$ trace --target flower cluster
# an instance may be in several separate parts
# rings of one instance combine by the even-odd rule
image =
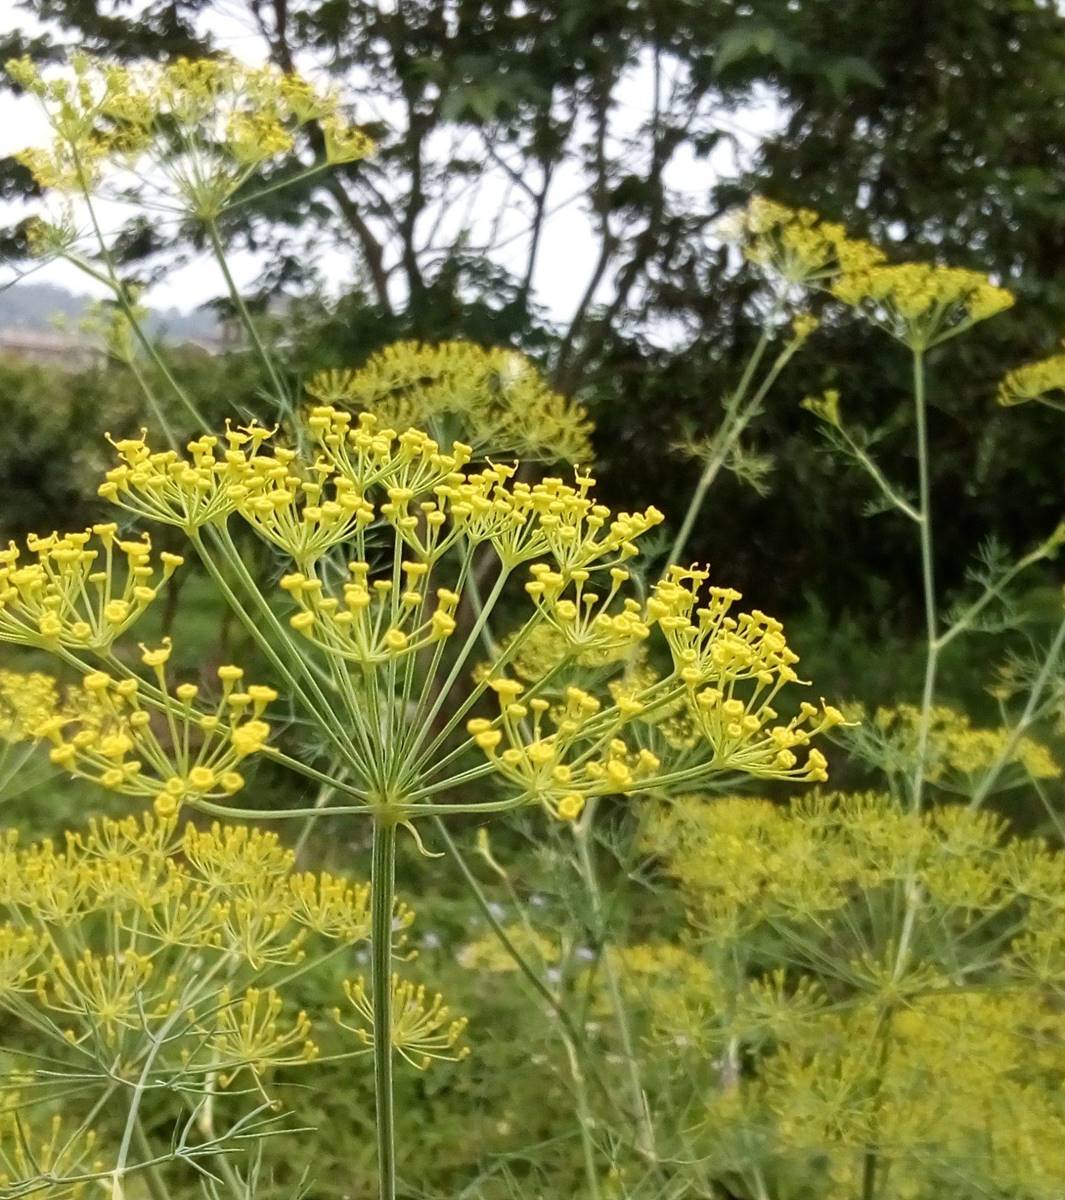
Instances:
[[[696,607],[706,572],[672,568],[642,609],[626,608],[583,640],[570,642],[574,653],[585,654],[597,645],[609,650],[620,644],[639,645],[656,625],[662,630],[673,659],[673,671],[665,676],[643,668],[628,672],[611,684],[609,705],[584,689],[570,684],[557,693],[550,687],[553,668],[528,689],[517,680],[496,674],[486,680],[499,702],[498,718],[474,717],[467,724],[471,737],[504,777],[563,820],[576,820],[589,797],[671,789],[720,771],[737,770],[755,776],[819,781],[826,778],[826,761],[818,749],[810,749],[801,763],[795,750],[808,747],[814,736],[844,721],[832,706],[801,705],[797,716],[781,724],[772,703],[783,688],[798,679],[780,624],[759,612],[728,615],[739,594],[731,589],[711,588],[705,605]],[[546,572],[535,570],[531,588],[539,599]],[[682,741],[675,736],[678,712],[683,713],[686,735]],[[660,733],[660,753],[645,742]],[[578,612],[565,611],[563,617],[575,621]],[[564,638],[555,622],[551,632]]]
[[[370,564],[363,562],[348,563],[349,581],[344,583],[341,598],[325,595],[321,580],[298,572],[284,576],[280,585],[296,602],[300,611],[290,618],[290,625],[330,656],[368,667],[416,653],[451,635],[456,629],[455,613],[460,597],[454,590],[437,587],[433,611],[426,611],[429,566],[425,561],[411,560],[400,563],[401,577],[398,587],[390,577],[370,581]]]
[[[794,667],[799,657],[788,647],[780,622],[757,610],[732,616],[730,612],[741,595],[733,589],[712,587],[700,605],[702,584],[709,578],[704,570],[672,568],[656,586],[648,607],[648,615],[664,631],[678,677],[685,686],[694,722],[722,764],[757,775],[790,775],[815,781],[824,780],[826,763],[820,751],[810,750],[801,768],[794,749],[808,746],[812,737],[844,722],[841,712],[829,705],[802,704],[799,715],[785,724],[776,724],[778,713],[772,706],[783,687],[798,680]]]
[[[949,791],[968,793],[984,773],[1004,763],[1012,769],[1001,778],[1000,789],[1030,779],[1044,780],[1060,778],[1063,770],[1047,746],[1029,735],[1016,737],[1008,727],[974,728],[968,714],[945,705],[936,705],[929,711],[925,737],[924,774],[927,781]],[[914,704],[878,708],[851,738],[856,752],[880,764],[890,772],[904,775],[912,772],[918,753],[922,713]]]
[[[18,156],[43,189],[90,193],[109,175],[118,176],[127,194],[132,187],[143,207],[169,209],[212,221],[254,172],[293,153],[300,130],[314,123],[323,135],[328,163],[360,160],[373,150],[373,140],[345,121],[337,96],[317,91],[306,80],[268,66],[250,66],[225,57],[127,66],[74,55],[69,72],[44,74],[27,58],[9,61],[6,69],[15,82],[42,102],[54,136],[50,147],[24,150]]]
[[[198,707],[199,686],[191,683],[179,684],[171,693],[164,668],[171,652],[168,641],[159,649],[143,651],[142,659],[155,673],[158,686],[150,688],[134,677],[117,679],[99,670],[86,675],[68,711],[54,715],[37,728],[37,734],[51,741],[50,760],[75,775],[95,782],[108,789],[149,800],[160,817],[173,815],[183,802],[193,803],[231,797],[245,785],[238,768],[245,758],[263,749],[271,728],[261,717],[267,705],[278,697],[275,690],[260,685],[240,686],[244,670],[233,665],[217,668],[222,692],[212,712]]]
[[[42,1185],[42,1171],[57,1196],[82,1173],[96,1172],[111,1189],[119,1139],[103,1132],[84,1146],[75,1138],[52,1143],[32,1132],[47,1126],[56,1102],[74,1123],[105,1110],[124,1122],[127,1108],[141,1104],[147,1122],[173,1121],[175,1103],[200,1113],[205,1098],[221,1092],[239,1133],[241,1108],[254,1110],[260,1098],[279,1110],[270,1080],[278,1069],[304,1067],[325,1056],[363,1054],[370,1032],[356,1023],[341,1030],[322,1013],[301,1010],[292,981],[346,948],[368,940],[371,922],[369,887],[328,872],[294,872],[294,856],[273,833],[216,824],[205,830],[150,815],[92,822],[87,830],[21,847],[13,832],[0,843],[0,1008],[5,1012],[3,1103],[0,1107],[0,1174],[22,1194]],[[432,1058],[458,1057],[463,1022],[449,1017],[442,999],[429,999],[416,985],[394,982],[396,1043],[420,1069]],[[181,1117],[168,1153],[164,1147],[154,1161],[218,1154],[222,1127],[201,1148],[181,1140]],[[20,1093],[17,1105],[24,1154],[12,1146],[4,1116],[13,1111],[12,1086]],[[368,1022],[360,981],[336,982]],[[410,925],[412,913],[396,902],[391,921],[399,934]],[[138,1171],[143,1164],[122,1159],[122,1170]]]
[[[35,740],[42,724],[57,714],[60,702],[56,681],[52,676],[40,672],[22,673],[0,670],[0,743],[11,744]]]
[[[165,1023],[193,1042],[206,1033],[207,1042],[196,1053],[215,1064],[239,1065],[236,1056],[211,1054],[237,1014],[221,1015],[247,996],[234,982],[241,975],[258,981],[268,969],[302,962],[316,937],[357,944],[368,936],[368,889],[327,874],[307,878],[292,873],[293,857],[272,834],[219,826],[203,831],[190,826],[178,833],[173,820],[147,817],[92,823],[87,833],[67,834],[65,846],[45,841],[21,849],[12,835],[3,844],[3,904],[11,916],[0,934],[0,1004],[19,1016],[23,997],[31,994],[66,1027],[62,1034],[72,1047],[134,1043],[150,1028]],[[110,945],[94,931],[114,929],[119,944]],[[189,1058],[173,1047],[174,1061],[189,1070]],[[261,1073],[266,1058],[240,1061]]]
[[[727,215],[720,229],[728,238],[739,242],[748,261],[766,270],[786,286],[823,286],[841,274],[861,271],[883,262],[885,254],[871,243],[848,237],[842,225],[825,221],[813,210],[795,209],[756,195],[745,208]],[[796,331],[801,337],[807,325]]]
[[[916,350],[924,350],[957,335],[973,325],[1011,307],[1015,300],[1010,292],[992,283],[980,273],[960,268],[939,267],[921,262],[895,265],[878,265],[841,274],[832,284],[832,294],[845,304],[858,309],[892,336]]]
[[[1065,353],[1058,353],[1044,359],[1020,366],[1009,372],[1001,382],[997,394],[998,403],[1007,407],[1033,401],[1060,403],[1061,397],[1055,394],[1065,392]]]
[[[630,701],[628,714],[623,705],[604,712],[599,698],[580,688],[569,686],[556,707],[542,695],[523,700],[524,686],[512,679],[499,678],[489,681],[499,700],[500,716],[494,721],[481,717],[470,719],[467,728],[476,745],[488,756],[502,776],[544,806],[557,818],[571,822],[579,817],[587,799],[601,795],[627,794],[656,783],[661,760],[646,746],[634,751],[618,734],[630,716],[639,713],[639,701]],[[546,731],[545,718],[550,721],[551,731]]]
[[[961,1194],[970,1191],[1033,1197],[1053,1196],[1065,1182],[1065,1162],[1057,1143],[1065,1128],[1062,993],[1064,961],[1061,923],[1065,857],[1036,841],[1009,839],[997,817],[956,807],[906,813],[887,795],[814,796],[784,808],[758,799],[686,800],[657,808],[648,824],[647,847],[679,885],[690,924],[681,944],[623,949],[631,1002],[645,1011],[665,1053],[692,1050],[718,1065],[720,1084],[708,1098],[705,1154],[716,1170],[757,1169],[767,1178],[788,1178],[817,1195],[843,1198],[860,1192],[872,1155],[899,1195]],[[907,954],[900,957],[900,922],[915,884],[923,900],[912,914]]]
[[[442,441],[457,439],[471,444],[477,453],[586,462],[591,458],[590,425],[584,409],[551,390],[530,361],[514,350],[496,348],[488,349],[466,342],[455,341],[432,345],[400,341],[376,353],[358,370],[319,372],[305,384],[308,394],[323,405],[345,403],[375,415],[384,423],[401,431],[411,428],[429,429]]]
[[[255,424],[237,429],[228,425],[223,439],[205,434],[187,443],[187,458],[172,450],[154,451],[147,444],[147,431],[142,429],[140,438],[110,440],[120,461],[107,472],[98,492],[101,497],[136,515],[178,527],[189,535],[210,522],[223,520],[234,510],[238,498],[232,491],[243,481],[249,462],[254,460],[263,442],[272,436],[272,431]]]
[[[658,807],[647,827],[647,848],[661,857],[669,874],[679,882],[698,922],[737,933],[764,923],[802,926],[835,912],[842,923],[850,905],[870,905],[878,892],[888,894],[895,885],[919,885],[927,901],[920,918],[921,950],[945,972],[948,968],[935,955],[957,953],[962,938],[941,940],[953,923],[965,930],[975,915],[1006,911],[1020,901],[1029,908],[1029,929],[1049,929],[1057,919],[1062,904],[1055,890],[1065,871],[1065,859],[1036,841],[1005,841],[1005,825],[994,815],[957,806],[933,808],[919,815],[902,809],[889,797],[878,794],[838,795],[817,793],[784,807],[753,798],[724,799],[709,803],[688,798]],[[876,964],[859,962],[870,950],[860,923],[850,931],[857,940],[847,972],[852,982],[877,987]],[[1058,957],[1056,971],[1065,967],[1065,958]]]
[[[507,805],[539,803],[561,819],[574,820],[590,797],[692,785],[722,771],[813,781],[825,778],[825,759],[810,739],[842,720],[834,708],[804,704],[793,719],[780,720],[774,705],[782,688],[798,681],[780,624],[761,613],[730,615],[738,594],[721,588],[699,598],[706,572],[671,568],[646,600],[629,594],[638,541],[664,519],[658,509],[616,514],[595,500],[591,475],[520,481],[516,465],[470,466],[472,447],[456,442],[447,450],[421,430],[385,428],[374,414],[319,403],[308,410],[290,445],[275,445],[276,432],[253,425],[191,440],[186,454],[152,450],[145,438],[112,441],[121,463],[109,472],[100,494],[127,510],[183,529],[244,622],[345,771],[337,789],[368,807],[395,803],[408,814],[432,811],[423,801],[477,776],[495,773],[508,787]],[[156,682],[115,677],[111,643],[156,592],[144,582],[147,542],[116,542],[113,525],[96,527],[108,553],[105,571],[95,572],[92,553],[63,543],[39,570],[70,609],[84,604],[86,580],[100,589],[99,616],[81,625],[48,594],[33,636],[42,645],[53,614],[86,675],[74,711],[44,723],[54,763],[112,789],[149,799],[163,816],[185,802],[221,816],[232,812],[222,802],[242,787],[241,760],[263,749],[270,730],[261,713],[276,694],[270,687],[239,688],[239,669],[221,668],[222,694],[214,711],[201,711],[193,683],[170,689],[163,669],[170,647],[143,652]],[[514,572],[524,565],[526,616],[488,672],[476,672],[471,688],[464,670],[488,616]],[[233,515],[293,563],[273,599],[260,591],[227,527]],[[459,624],[463,593],[490,550],[496,561],[496,583],[456,656],[446,649]],[[547,642],[555,664],[527,692],[508,672]],[[638,667],[637,658],[658,628],[673,662],[665,676]],[[129,601],[116,594],[110,557],[112,543],[131,556]],[[603,695],[561,678],[590,664],[602,668]],[[249,614],[224,579],[233,574],[256,608]],[[308,640],[325,660],[325,672],[306,659],[299,640]],[[490,690],[499,698],[498,717],[476,714]],[[282,597],[293,605],[286,627],[276,609]],[[85,661],[102,654],[104,671]],[[166,572],[179,560],[164,555]]]
[[[413,983],[394,975],[391,982],[391,1042],[396,1052],[417,1069],[424,1070],[434,1061],[461,1061],[470,1054],[469,1046],[461,1043],[468,1023],[466,1018],[454,1018],[440,993],[430,995],[424,985]],[[345,981],[344,990],[349,1003],[366,1024],[351,1030],[368,1046],[372,1044],[373,1008],[364,980]],[[334,1019],[345,1029],[351,1028],[343,1022],[341,1011],[338,1007],[334,1012]]]
[[[153,566],[151,542],[147,534],[136,540],[121,540],[115,524],[97,524],[86,531],[28,538],[27,548],[37,561],[23,564],[21,550],[13,543],[0,552],[0,639],[25,646],[105,650],[137,621],[182,561],[182,557],[166,552],[159,554],[160,567]]]

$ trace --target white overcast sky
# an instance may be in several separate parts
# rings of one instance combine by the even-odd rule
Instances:
[[[577,180],[561,179],[556,186],[534,284],[537,297],[556,318],[563,319],[573,311],[591,272],[597,247]],[[220,294],[222,287],[214,263],[204,257],[170,273],[150,290],[146,298],[151,305],[189,310]],[[520,214],[509,206],[510,193],[503,173],[487,171],[471,215],[474,236],[501,217],[504,236],[513,231],[508,251],[515,267],[524,262],[525,245]],[[262,44],[240,1],[213,5],[204,21],[221,48],[246,61],[261,61]],[[47,128],[36,101],[29,97],[13,98],[9,93],[0,95],[0,156],[47,139]],[[674,189],[703,195],[718,174],[736,171],[736,150],[724,144],[709,161],[679,158],[667,180]],[[743,158],[757,145],[759,133],[780,117],[769,94],[726,123],[737,138]],[[636,124],[644,117],[650,97],[650,71],[636,70],[621,91],[616,122]],[[339,290],[352,278],[353,258],[341,244],[318,256],[320,267],[331,288]],[[73,291],[92,293],[91,282],[67,264],[55,263],[37,269],[29,278],[61,284]],[[36,34],[41,28],[18,9],[13,0],[0,0],[0,33],[19,28]],[[246,254],[234,256],[231,265],[240,284],[250,283],[261,268],[262,259]],[[40,206],[0,202],[0,223],[7,224],[33,212]],[[103,220],[118,226],[126,214],[116,205],[103,211]],[[387,119],[387,112],[356,113],[356,119]],[[456,221],[467,214],[458,206]]]

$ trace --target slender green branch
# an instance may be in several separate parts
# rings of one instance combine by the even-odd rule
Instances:
[[[669,556],[669,563],[679,562],[702,507],[706,495],[743,431],[759,411],[766,396],[787,364],[802,344],[802,339],[793,338],[780,353],[756,391],[745,404],[746,397],[754,376],[772,337],[773,325],[778,310],[774,310],[764,327],[736,390],[727,404],[725,418],[712,440],[717,443],[709,457],[694,490]]]
[[[218,263],[231,299],[273,386],[275,398],[279,411],[284,414],[290,413],[292,406],[286,387],[272,356],[263,340],[231,273],[216,222],[210,219],[205,224],[212,251]]]
[[[842,425],[837,425],[837,429],[853,457],[872,479],[889,503],[913,522],[920,524],[922,519],[920,512],[897,492],[867,452],[858,445]]]
[[[616,966],[607,935],[601,891],[590,845],[596,802],[593,798],[587,805],[581,819],[573,828],[581,876],[590,900],[608,996],[624,1058],[633,1119],[636,1126],[636,1146],[641,1155],[653,1164],[659,1161],[654,1128],[646,1098],[627,1011]]]
[[[371,878],[371,993],[373,1017],[373,1046],[379,1193],[380,1200],[396,1200],[396,1159],[394,1118],[392,1010],[392,947],[397,827],[394,821],[378,819],[374,821]]]
[[[1063,616],[1038,674],[1033,682],[1025,705],[1018,720],[1012,729],[1005,743],[1001,748],[994,764],[985,774],[978,789],[974,793],[969,806],[974,809],[980,807],[987,798],[1008,762],[1012,759],[1021,739],[1035,718],[1045,690],[1053,673],[1059,664],[1065,645],[1065,616]]]
[[[82,192],[107,274],[105,281],[115,294],[116,300],[140,344],[194,421],[202,428],[207,425],[197,406],[177,381],[158,351],[153,341],[148,337],[139,320],[135,309],[130,300],[126,286],[118,275],[113,259],[97,217],[91,193],[76,146],[72,145],[71,149],[76,165]]]
[[[960,615],[937,639],[937,648],[941,650],[958,636],[967,630],[975,619],[986,606],[1002,594],[1012,581],[1030,566],[1049,557],[1051,552],[1052,541],[1048,540],[1025,556],[1001,575],[997,581],[987,586],[982,594],[960,614]]]
[[[915,813],[921,812],[931,712],[934,703],[939,651],[937,603],[935,591],[933,537],[930,479],[930,457],[927,423],[927,403],[923,351],[915,349],[913,353],[913,374],[919,485],[919,525],[921,569],[927,643],[926,665],[921,702],[921,712],[912,785],[912,806]]]

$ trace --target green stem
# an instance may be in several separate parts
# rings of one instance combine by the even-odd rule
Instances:
[[[923,350],[915,348],[913,352],[913,374],[919,485],[919,521],[920,551],[927,645],[926,661],[913,777],[911,786],[913,814],[920,814],[922,808],[931,715],[934,699],[940,645],[937,634],[937,612],[935,592],[928,433]],[[905,971],[924,893],[916,878],[916,864],[905,879],[904,913],[892,977],[897,982]]]
[[[935,591],[930,483],[930,461],[927,425],[927,409],[923,354],[922,350],[913,350],[913,380],[915,405],[919,484],[919,515],[920,551],[927,645],[926,667],[922,692],[920,723],[912,788],[913,810],[917,813],[921,812],[931,712],[934,700],[940,644],[937,635],[937,611]]]
[[[580,1031],[563,1005],[517,947],[496,915],[481,886],[458,846],[448,832],[445,822],[439,817],[434,817],[434,824],[447,852],[459,870],[482,916],[490,926],[494,934],[532,988],[548,1005],[573,1040],[579,1043],[584,1041]]]
[[[392,945],[397,827],[393,821],[377,817],[374,822],[372,852],[371,885],[371,994],[373,1017],[373,1048],[379,1183],[378,1193],[381,1200],[396,1200],[396,1174],[393,1085],[392,998],[391,986],[392,966]]]
[[[655,1134],[643,1087],[633,1038],[616,966],[606,934],[602,896],[591,850],[590,841],[596,806],[594,798],[588,804],[582,818],[574,827],[580,873],[590,900],[600,951],[600,959],[607,988],[608,999],[616,1027],[624,1059],[633,1120],[636,1127],[636,1147],[640,1154],[651,1163],[658,1163]]]
[[[595,1122],[589,1101],[587,1088],[582,1066],[573,1041],[564,1030],[560,1030],[565,1049],[575,1096],[576,1113],[581,1140],[583,1164],[588,1187],[588,1194],[591,1200],[600,1200],[600,1194],[596,1150],[592,1135]]]
[[[195,422],[202,428],[206,427],[204,419],[198,408],[174,377],[151,340],[144,331],[137,317],[136,311],[130,301],[126,286],[118,275],[114,261],[98,220],[92,200],[92,195],[76,147],[71,146],[81,188],[103,261],[107,271],[107,283],[111,288],[138,341]]]
[[[298,863],[305,846],[319,818],[320,812],[328,806],[338,790],[334,782],[322,785],[316,798],[312,815],[308,816],[293,848],[293,852]],[[342,774],[342,768],[338,766],[338,771]]]
[[[250,338],[254,347],[268,374],[274,389],[277,406],[280,412],[287,413],[292,409],[284,383],[270,353],[262,339],[251,315],[230,271],[216,223],[208,220],[206,228],[213,253],[219,265],[231,299]]]
[[[669,563],[678,563],[700,512],[707,492],[726,462],[733,447],[744,430],[759,410],[764,399],[785,367],[803,342],[796,337],[779,354],[749,402],[744,404],[755,373],[771,339],[774,313],[763,329],[755,348],[734,394],[726,408],[725,418],[714,437],[717,444],[707,462],[694,490],[682,523],[670,552]]]
[[[1060,660],[1065,644],[1065,618],[1063,618],[1048,649],[1046,657],[1032,685],[1024,709],[993,764],[984,776],[970,803],[970,808],[975,809],[980,807],[994,786],[1005,767],[1012,758],[1024,734],[1033,721],[1047,685]]]
[[[152,1200],[169,1200],[169,1193],[164,1183],[158,1166],[154,1161],[154,1156],[151,1145],[144,1127],[142,1118],[138,1117],[135,1129],[135,1135],[141,1152],[144,1156],[145,1163],[143,1170]]]

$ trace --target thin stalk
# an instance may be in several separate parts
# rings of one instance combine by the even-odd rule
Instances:
[[[566,1054],[574,1089],[576,1112],[582,1147],[582,1158],[590,1200],[600,1200],[600,1194],[596,1154],[596,1149],[592,1136],[595,1120],[590,1106],[584,1073],[574,1043],[564,1030],[560,1030]]]
[[[141,1118],[138,1117],[135,1127],[135,1134],[139,1148],[144,1156],[145,1163],[143,1170],[150,1195],[152,1200],[169,1200],[169,1194],[157,1165],[154,1161],[153,1151]]]
[[[481,886],[458,846],[448,832],[446,824],[440,817],[435,817],[434,824],[447,852],[459,870],[482,916],[488,923],[494,934],[532,988],[548,1006],[574,1040],[583,1043],[584,1039],[568,1012],[514,943],[493,910]]]
[[[911,786],[912,812],[918,814],[922,811],[924,783],[932,707],[934,702],[940,644],[937,633],[938,621],[935,590],[927,411],[923,349],[913,348],[913,381],[918,462],[920,555],[927,644],[926,660],[914,770]],[[915,877],[915,870],[911,870],[905,882],[904,913],[892,977],[897,981],[905,970],[923,896]]]
[[[737,388],[726,409],[726,415],[713,440],[718,443],[707,461],[694,490],[680,528],[670,552],[669,563],[677,563],[687,543],[708,491],[727,460],[728,456],[740,435],[760,408],[762,402],[784,368],[801,345],[801,339],[794,339],[782,350],[749,402],[744,403],[755,373],[771,340],[773,315],[765,325]]]
[[[1022,737],[1035,718],[1037,710],[1047,684],[1065,649],[1065,617],[1063,617],[1048,649],[1046,657],[1032,685],[1024,709],[991,768],[987,771],[969,803],[971,809],[979,808],[987,797],[1005,767],[1012,757]]]
[[[201,428],[205,426],[205,421],[198,408],[174,377],[152,341],[143,330],[125,287],[116,270],[113,259],[97,217],[91,191],[76,149],[71,146],[83,195],[100,251],[108,276],[106,281],[111,288],[138,341],[193,419]]]
[[[216,223],[208,220],[206,228],[212,251],[219,265],[231,299],[261,361],[266,369],[272,383],[278,408],[283,413],[289,412],[291,408],[286,389],[272,357],[262,339],[251,315],[230,271]]]
[[[930,462],[927,425],[927,408],[923,351],[916,348],[913,353],[913,381],[916,421],[919,486],[919,525],[920,551],[927,645],[926,665],[921,704],[921,714],[912,788],[913,812],[921,812],[931,710],[934,701],[940,644],[937,635],[938,621],[934,579],[933,538],[930,487]]]
[[[320,812],[328,806],[338,790],[334,783],[322,784],[314,805],[314,813],[307,818],[293,848],[293,853],[298,861],[319,817]],[[337,769],[342,772],[342,767]]]
[[[393,821],[377,817],[374,821],[371,876],[371,996],[373,1016],[373,1049],[379,1184],[378,1192],[380,1200],[396,1200],[396,1169],[393,1082],[392,997],[391,989],[393,921],[397,827]]]
[[[608,998],[624,1058],[633,1119],[636,1125],[636,1147],[640,1154],[652,1163],[658,1162],[655,1134],[645,1096],[628,1015],[615,962],[606,936],[602,895],[590,846],[590,838],[597,800],[591,799],[581,820],[573,826],[581,876],[590,901],[600,948],[600,958],[607,987]]]

